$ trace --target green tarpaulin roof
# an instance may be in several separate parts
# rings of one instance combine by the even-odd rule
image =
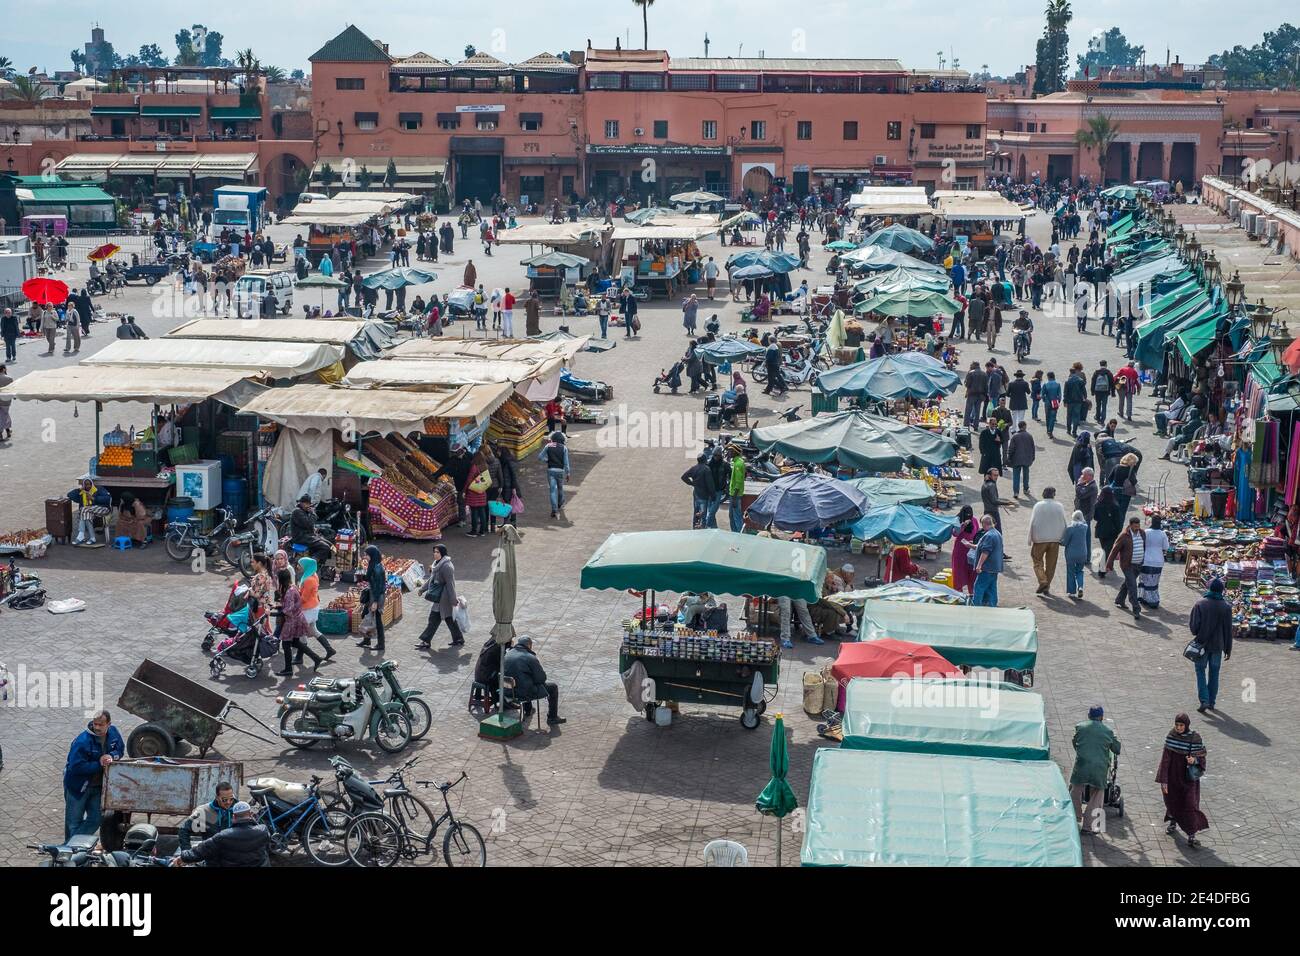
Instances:
[[[103,190],[94,186],[49,186],[47,187],[20,187],[18,199],[26,205],[57,205],[76,204],[80,205],[97,203],[110,204],[114,202],[113,198]]]
[[[209,107],[209,117],[215,120],[257,120],[261,118],[261,110],[256,106],[234,106],[230,107]]]
[[[1216,311],[1207,315],[1185,330],[1178,332],[1175,338],[1176,345],[1185,361],[1189,363],[1193,361],[1196,356],[1215,342],[1220,314]]]
[[[132,105],[124,105],[122,106],[93,106],[90,111],[90,115],[95,116],[135,116],[139,114],[139,107]]]
[[[1046,760],[1050,758],[1043,697],[1011,683],[972,680],[932,679],[853,678],[846,688],[842,746],[847,749],[877,750],[998,757],[1022,760]]]
[[[736,596],[747,594],[797,598],[815,602],[819,599],[827,567],[826,553],[822,547],[720,530],[683,530],[611,534],[582,568],[580,586],[584,588],[706,592]]]
[[[181,117],[192,118],[200,116],[202,110],[200,106],[165,105],[157,106],[141,106],[141,115],[148,117]]]
[[[1079,829],[1064,778],[1054,762],[914,753],[866,752],[822,747],[814,758],[800,862],[809,866],[1042,866],[1077,867],[1082,865]]]
[[[1272,385],[1280,379],[1284,373],[1271,353],[1267,353],[1251,366],[1250,374],[1259,385],[1266,388]]]
[[[891,638],[930,646],[953,664],[974,667],[1027,669],[1034,667],[1037,650],[1037,629],[1033,613],[1027,609],[920,605],[883,601],[866,601],[862,615],[860,637],[863,641]]]
[[[848,479],[848,483],[855,486],[866,495],[872,507],[876,507],[891,504],[927,504],[934,499],[934,490],[922,479],[900,479],[876,477],[865,478]]]

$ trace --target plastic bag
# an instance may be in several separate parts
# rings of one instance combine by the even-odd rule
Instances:
[[[512,511],[516,516],[524,513],[524,504],[522,500],[518,495],[517,492],[512,492],[510,504]]]
[[[468,635],[471,630],[470,618],[468,611],[466,599],[458,596],[455,608],[453,612],[453,617],[463,635]]]

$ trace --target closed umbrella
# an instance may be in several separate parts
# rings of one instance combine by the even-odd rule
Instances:
[[[491,631],[494,641],[501,646],[502,662],[501,673],[502,677],[499,687],[499,706],[496,714],[482,719],[479,731],[490,737],[511,737],[523,731],[518,719],[506,715],[504,705],[504,665],[505,645],[514,639],[516,633],[513,623],[517,600],[517,574],[516,547],[521,535],[513,525],[502,525],[500,545],[494,554],[492,581],[492,606],[494,622]]]
[[[783,715],[777,712],[774,722],[769,757],[770,780],[758,797],[755,805],[761,814],[777,817],[778,822],[776,844],[777,867],[781,866],[782,819],[798,807],[798,802],[787,780],[789,761]]]
[[[22,294],[32,302],[43,305],[58,305],[67,301],[69,290],[67,285],[59,280],[42,277],[37,277],[26,280],[21,287]]]
[[[867,398],[881,400],[904,398],[926,399],[952,394],[961,383],[961,377],[940,362],[921,353],[908,352],[883,355],[878,358],[834,368],[820,375],[815,387],[826,395],[849,398]],[[918,356],[927,361],[918,361],[907,356]]]
[[[761,493],[746,513],[757,522],[784,530],[803,531],[832,526],[859,518],[869,506],[866,496],[858,489],[847,483],[831,477],[807,472],[795,472],[775,480]]]

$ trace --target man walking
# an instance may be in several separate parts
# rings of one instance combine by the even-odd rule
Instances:
[[[92,717],[86,730],[82,731],[73,742],[68,753],[63,780],[65,803],[65,843],[75,835],[84,835],[96,833],[100,827],[103,778],[103,770],[116,759],[121,759],[125,753],[123,740],[117,728],[113,726],[109,712],[102,709]]]
[[[505,288],[502,302],[503,312],[502,333],[505,338],[509,339],[513,339],[513,312],[516,299],[509,287]]]
[[[638,309],[638,303],[631,290],[626,288],[622,292],[620,306],[625,328],[625,337],[632,337],[634,331],[635,319]]]
[[[1075,362],[1063,388],[1063,401],[1066,407],[1066,431],[1071,436],[1076,436],[1085,419],[1085,405],[1087,401],[1087,384],[1081,363]]]
[[[1108,399],[1115,389],[1115,378],[1113,373],[1108,369],[1106,360],[1100,360],[1098,369],[1092,374],[1090,389],[1095,401],[1094,418],[1098,424],[1105,422]]]
[[[536,336],[541,334],[540,321],[540,313],[541,305],[537,290],[533,289],[525,303],[526,323],[526,336]]]
[[[692,528],[707,528],[709,511],[716,489],[713,471],[705,454],[700,454],[695,465],[682,474],[681,481],[693,488],[693,507]]]
[[[966,402],[964,416],[964,425],[969,428],[977,428],[983,417],[983,410],[988,394],[988,374],[984,371],[979,362],[971,362],[970,368],[964,380]]]
[[[18,321],[11,308],[5,308],[0,316],[0,336],[3,340],[5,349],[5,363],[17,362],[16,346],[16,342],[20,332]]]
[[[975,606],[997,607],[998,601],[998,577],[1003,569],[1003,540],[1001,534],[994,525],[994,518],[986,513],[980,520],[982,533],[977,544],[977,555],[975,569],[976,576],[973,592],[973,602]]]
[[[1117,758],[1121,750],[1120,743],[1112,730],[1103,722],[1104,710],[1100,705],[1089,708],[1088,719],[1076,725],[1072,743],[1076,757],[1070,780],[1071,797],[1081,832],[1094,833],[1101,831],[1103,822],[1101,806],[1113,756]],[[1083,805],[1083,793],[1086,787],[1090,792],[1085,809]]]
[[[1026,495],[1031,493],[1029,483],[1030,467],[1036,458],[1036,447],[1033,437],[1027,430],[1027,423],[1022,420],[1008,439],[1004,462],[1007,468],[1011,471],[1014,498],[1019,496],[1022,484]]]
[[[727,492],[729,497],[729,518],[731,531],[738,533],[742,532],[744,519],[742,502],[746,473],[746,468],[743,455],[739,447],[733,445],[730,450],[732,455],[730,472]]]
[[[720,273],[719,268],[711,255],[705,263],[703,270],[703,274],[706,281],[708,300],[713,301],[715,297],[715,291],[717,279]]]
[[[1026,414],[1029,408],[1029,402],[1032,389],[1030,384],[1026,381],[1024,371],[1018,368],[1014,374],[1014,379],[1007,388],[1008,407],[1011,413],[1012,429],[1016,430],[1025,422]]]
[[[1141,392],[1141,380],[1131,358],[1122,368],[1114,374],[1115,384],[1118,394],[1118,414],[1128,421],[1132,421],[1133,415],[1133,398]]]
[[[1123,580],[1115,601],[1115,606],[1123,610],[1125,599],[1130,601],[1135,622],[1141,621],[1141,613],[1137,587],[1137,573],[1144,561],[1146,537],[1141,525],[1141,517],[1134,516],[1129,519],[1129,525],[1127,531],[1120,534],[1111,549],[1105,568],[1107,572],[1113,569],[1114,563],[1118,558],[1123,576]]]
[[[1059,556],[1060,544],[1064,537],[1067,526],[1067,519],[1063,505],[1055,499],[1056,489],[1050,486],[1043,488],[1043,499],[1036,503],[1031,514],[1028,538],[1034,572],[1038,582],[1037,595],[1050,594],[1050,585],[1055,575]]]
[[[1225,598],[1223,580],[1217,577],[1212,580],[1205,596],[1194,605],[1189,622],[1189,628],[1204,652],[1195,662],[1199,704],[1197,711],[1202,714],[1216,707],[1221,662],[1229,659],[1232,651],[1232,606]]]

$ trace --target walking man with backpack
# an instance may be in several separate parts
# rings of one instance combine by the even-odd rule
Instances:
[[[1100,424],[1104,422],[1106,418],[1108,400],[1115,390],[1115,375],[1108,369],[1106,360],[1100,360],[1098,369],[1091,376],[1090,390],[1094,398],[1095,405],[1094,414],[1095,421]]]

